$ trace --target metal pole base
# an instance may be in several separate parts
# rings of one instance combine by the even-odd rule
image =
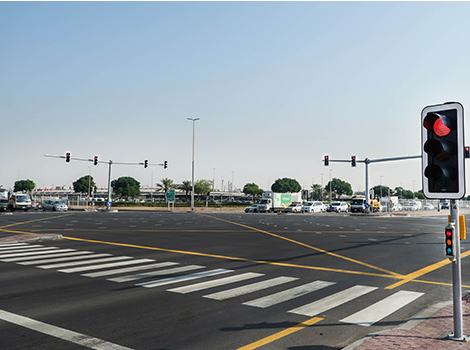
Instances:
[[[466,335],[462,335],[462,337],[454,337],[454,333],[451,332],[446,335],[445,340],[451,340],[461,342],[469,342],[470,340],[470,336]]]

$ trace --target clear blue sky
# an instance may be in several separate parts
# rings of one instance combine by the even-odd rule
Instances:
[[[297,179],[304,188],[329,180],[329,174],[351,183],[354,190],[364,190],[364,165],[333,164],[323,167],[323,154],[329,154],[331,159],[349,159],[354,154],[360,159],[420,155],[420,111],[427,105],[459,100],[470,113],[470,71],[469,66],[470,2],[53,2],[0,2],[0,110],[2,135],[0,184],[9,189],[17,179],[31,179],[39,186],[69,186],[80,177],[88,174],[91,163],[45,158],[44,154],[62,155],[71,151],[72,157],[91,158],[96,154],[103,160],[160,163],[167,159],[169,167],[114,166],[112,177],[133,176],[145,186],[166,176],[178,183],[191,179],[192,124],[187,118],[201,118],[196,124],[196,179],[212,179],[215,171],[216,187],[233,179],[236,188],[253,181],[266,190],[276,178],[289,177]],[[416,191],[422,188],[420,159],[370,165],[370,185],[402,186]],[[98,186],[107,184],[107,164],[90,167]]]

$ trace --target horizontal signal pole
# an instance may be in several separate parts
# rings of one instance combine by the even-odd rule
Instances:
[[[163,166],[165,170],[167,167],[167,161],[164,161],[164,163],[158,164],[154,163],[150,163],[146,160],[143,162],[113,162],[112,160],[106,161],[102,160],[98,160],[98,156],[96,156],[92,159],[87,158],[83,158],[71,157],[69,152],[64,156],[51,155],[45,154],[44,156],[46,157],[64,159],[68,162],[71,160],[84,161],[88,161],[93,162],[95,166],[99,163],[107,164],[109,165],[108,176],[108,184],[107,207],[108,211],[111,206],[111,167],[113,164],[124,165],[141,165],[145,167],[145,168],[150,165],[155,166]]]
[[[346,160],[340,159],[336,160],[332,159],[329,159],[329,156],[325,156],[323,160],[324,164],[328,165],[329,162],[344,163],[351,163],[354,167],[356,163],[364,163],[366,166],[365,172],[366,202],[366,213],[370,213],[369,185],[369,174],[368,165],[372,163],[391,161],[404,160],[411,159],[422,158],[421,154],[416,156],[410,156],[396,157],[386,158],[372,159],[366,158],[363,160],[356,160],[354,155],[354,162],[352,159]]]

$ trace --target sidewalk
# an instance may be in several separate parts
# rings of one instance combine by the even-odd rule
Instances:
[[[451,302],[437,304],[417,315],[409,321],[395,329],[376,334],[372,334],[344,348],[343,350],[385,350],[404,349],[441,350],[470,349],[470,343],[448,340],[445,339],[446,335],[453,331],[453,304]],[[470,294],[467,294],[462,301],[463,329],[463,334],[466,335],[470,334]]]

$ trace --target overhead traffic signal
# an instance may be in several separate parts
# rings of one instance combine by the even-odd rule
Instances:
[[[453,223],[449,223],[445,228],[445,250],[446,256],[451,257],[455,257],[456,251],[456,242],[455,231],[455,227]]]
[[[96,165],[98,164],[98,156],[94,156],[94,160],[93,164]]]
[[[66,162],[70,162],[70,154],[71,153],[67,152],[65,158]]]
[[[465,146],[464,151],[464,157],[466,158],[470,158],[470,146]]]
[[[164,164],[164,169],[168,168],[167,167],[167,162],[165,159]]]
[[[148,160],[146,160],[148,159],[144,160],[144,168],[147,168],[148,166]]]
[[[351,157],[351,163],[352,167],[356,167],[356,156],[354,155],[352,156]]]
[[[327,166],[329,165],[329,157],[330,156],[326,155],[324,157],[324,165]]]
[[[422,129],[422,162],[423,184],[423,192],[426,197],[432,199],[459,199],[463,197],[465,193],[464,145],[463,107],[460,103],[454,102],[440,105],[430,106],[424,108],[421,115]]]

